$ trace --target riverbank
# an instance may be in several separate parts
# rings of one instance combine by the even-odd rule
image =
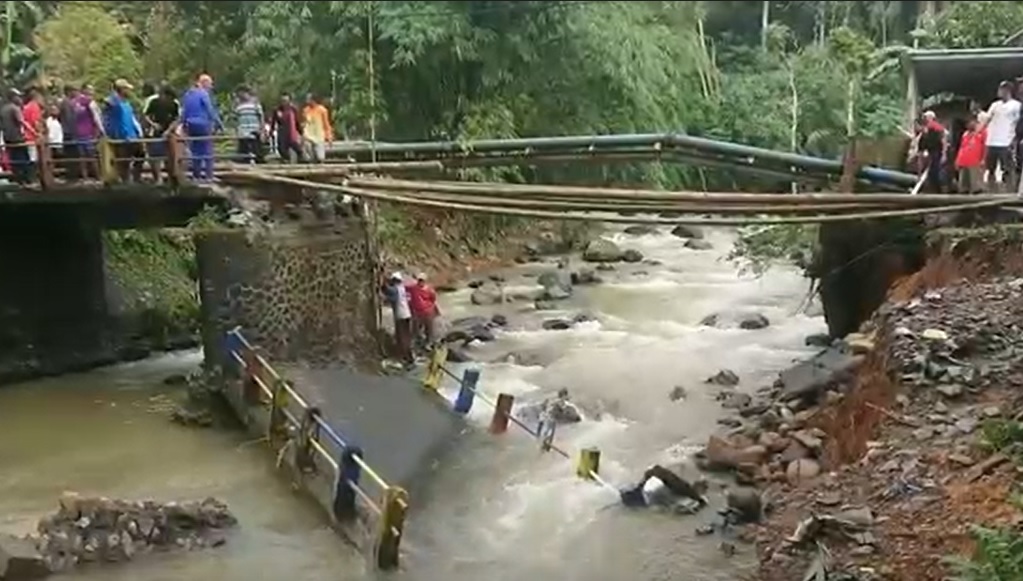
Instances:
[[[760,440],[778,436],[790,441],[755,477],[774,509],[757,533],[761,581],[784,581],[800,577],[819,560],[831,573],[846,572],[849,579],[940,580],[955,571],[954,559],[964,560],[987,548],[975,526],[998,532],[1020,525],[1023,515],[1013,500],[1021,433],[1019,388],[1023,386],[1023,278],[1023,251],[1019,227],[976,230],[937,230],[930,235],[927,262],[922,270],[896,283],[884,305],[862,329],[835,348],[847,355],[852,374],[818,381],[809,390],[792,399],[793,376],[783,374],[775,401],[797,410],[794,424]],[[987,533],[987,539],[1003,543],[1015,533]],[[753,426],[764,427],[764,414],[749,414]],[[827,547],[827,558],[815,546],[816,541]],[[834,515],[839,518],[812,519],[813,515]]]

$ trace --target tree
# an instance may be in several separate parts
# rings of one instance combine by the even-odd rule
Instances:
[[[102,5],[83,2],[70,2],[62,5],[55,16],[47,20],[36,29],[35,42],[40,55],[43,74],[47,80],[78,84],[87,82],[106,88],[115,78],[137,79],[141,69],[139,57],[134,51],[130,37],[122,26]]]

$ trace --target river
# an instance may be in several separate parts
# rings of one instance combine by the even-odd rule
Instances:
[[[705,378],[726,367],[741,376],[740,389],[752,391],[773,381],[778,371],[813,352],[803,344],[805,336],[826,330],[822,318],[796,314],[809,285],[795,270],[776,268],[760,278],[738,276],[734,265],[722,259],[733,241],[730,231],[708,231],[714,251],[692,251],[668,233],[639,236],[607,234],[624,248],[634,248],[661,265],[626,265],[602,274],[605,284],[578,288],[574,296],[560,305],[566,314],[587,313],[596,319],[562,331],[542,331],[542,321],[559,313],[533,311],[521,302],[486,308],[470,305],[468,289],[441,297],[446,318],[500,312],[510,319],[509,331],[471,351],[482,369],[481,390],[492,395],[505,391],[527,401],[566,387],[589,416],[583,423],[558,429],[557,444],[571,452],[592,445],[602,450],[601,475],[615,485],[626,485],[654,462],[676,459],[705,442],[722,413]],[[195,352],[0,388],[0,530],[25,531],[68,489],[120,497],[186,498],[213,495],[227,500],[243,524],[222,550],[147,558],[131,565],[86,569],[74,576],[99,580],[178,581],[191,578],[331,580],[365,579],[368,575],[359,557],[327,528],[316,508],[299,499],[273,471],[265,450],[235,433],[180,428],[167,422],[165,376],[189,370],[199,363]],[[729,559],[718,550],[719,536],[697,537],[694,529],[714,518],[711,508],[691,517],[620,509],[613,492],[575,477],[572,463],[553,453],[541,454],[535,441],[514,428],[501,437],[485,433],[491,410],[478,401],[469,418],[477,426],[453,451],[419,499],[407,527],[403,579],[419,581],[535,580],[733,580],[754,565],[753,548],[738,543],[738,553]],[[754,312],[765,314],[773,324],[757,331],[699,326],[708,313]],[[510,291],[535,285],[536,264],[504,271]],[[667,395],[677,385],[686,389],[686,399],[673,403]]]

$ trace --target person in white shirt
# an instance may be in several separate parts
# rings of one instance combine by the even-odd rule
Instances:
[[[395,272],[390,277],[384,288],[384,296],[391,308],[394,317],[395,337],[399,357],[408,365],[414,363],[412,348],[411,310],[410,308],[408,290],[404,281],[404,275],[400,272]]]
[[[1012,150],[1017,123],[1020,117],[1021,103],[1013,97],[1013,84],[1004,80],[998,87],[998,100],[992,103],[988,110],[986,149],[987,186],[989,191],[994,191],[1004,189],[1008,190],[1015,187],[1016,171]],[[1001,170],[1002,179],[1000,186],[996,177],[996,170]]]
[[[59,109],[57,105],[51,105],[46,111],[44,120],[47,133],[47,141],[50,151],[50,160],[59,160],[62,156],[64,136],[63,127],[60,122],[59,117]]]

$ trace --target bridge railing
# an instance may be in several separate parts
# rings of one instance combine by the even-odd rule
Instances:
[[[376,566],[384,570],[395,569],[399,563],[400,546],[409,499],[405,490],[386,481],[366,460],[363,450],[331,426],[329,422],[293,383],[280,375],[242,334],[240,327],[227,332],[225,343],[226,353],[241,374],[239,399],[248,408],[265,409],[265,437],[279,453],[279,465],[290,445],[298,475],[314,474],[325,465],[333,476],[332,497],[329,502],[331,515],[340,525],[364,519],[375,525],[373,550]]]
[[[249,163],[256,161],[257,153],[243,154],[236,152],[239,137],[230,134],[202,137],[184,136],[173,130],[162,136],[141,138],[133,140],[118,140],[104,137],[94,140],[69,140],[59,143],[48,143],[45,135],[40,135],[34,142],[4,143],[5,170],[2,175],[24,186],[37,186],[43,189],[50,189],[63,183],[98,181],[108,185],[130,181],[152,182],[153,163],[159,163],[161,180],[174,186],[191,181],[190,164],[193,160],[189,143],[202,140],[209,141],[213,150],[209,163],[221,168],[226,162]]]
[[[439,345],[433,349],[422,383],[422,387],[448,402],[439,392],[444,376],[449,377],[457,383],[458,391],[454,401],[450,402],[453,412],[465,416],[470,412],[477,400],[481,401],[492,410],[489,431],[496,435],[507,433],[509,426],[514,426],[539,441],[540,451],[553,452],[570,461],[575,460],[575,472],[579,478],[594,482],[618,494],[619,489],[600,476],[601,451],[595,447],[582,448],[574,454],[555,442],[557,424],[550,418],[541,421],[535,426],[529,426],[514,414],[515,399],[513,394],[499,393],[495,400],[478,388],[481,375],[479,369],[467,368],[460,377],[445,366],[449,349],[445,345]]]

